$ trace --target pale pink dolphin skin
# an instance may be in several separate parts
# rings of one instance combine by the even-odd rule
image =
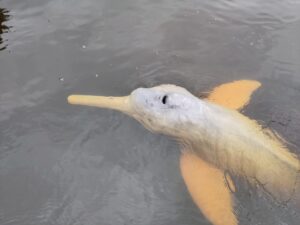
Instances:
[[[291,198],[295,190],[299,168],[299,161],[276,137],[265,131],[255,122],[236,111],[249,102],[251,94],[261,85],[258,81],[243,80],[222,85],[214,89],[207,99],[202,100],[193,95],[184,88],[173,85],[162,85],[151,88],[140,88],[133,91],[129,96],[121,97],[88,96],[72,95],[68,97],[69,104],[85,105],[118,110],[136,119],[151,131],[168,135],[177,139],[185,148],[180,161],[180,165],[183,177],[189,191],[194,201],[209,221],[216,225],[237,225],[238,221],[234,213],[234,207],[228,185],[234,190],[234,185],[229,176],[225,181],[223,170],[229,171],[233,174],[244,178],[253,184],[264,184],[264,189],[280,200],[284,201]]]

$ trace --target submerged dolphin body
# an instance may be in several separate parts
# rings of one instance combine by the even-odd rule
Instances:
[[[147,128],[152,131],[168,135],[174,137],[188,149],[200,157],[203,161],[218,170],[224,171],[228,171],[233,174],[247,179],[250,183],[262,185],[265,190],[281,201],[286,201],[290,199],[298,187],[297,182],[297,178],[299,170],[299,160],[283,146],[281,142],[264,130],[254,121],[244,116],[235,110],[229,109],[215,104],[206,100],[202,100],[194,96],[184,88],[172,85],[161,85],[153,88],[139,88],[132,92],[131,95],[124,97],[113,97],[91,96],[73,95],[68,97],[69,103],[73,104],[93,106],[114,109],[125,113],[139,121]],[[208,213],[205,213],[208,218],[215,224],[226,224],[213,219],[215,218]],[[230,224],[236,224],[236,219],[233,217]]]

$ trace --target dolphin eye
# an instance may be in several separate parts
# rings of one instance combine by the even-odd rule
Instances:
[[[162,99],[162,103],[165,104],[167,103],[167,100],[168,96],[166,95],[164,95]]]

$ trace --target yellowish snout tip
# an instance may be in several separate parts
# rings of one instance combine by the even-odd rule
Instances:
[[[70,104],[76,104],[76,95],[71,95],[67,97],[67,102]]]

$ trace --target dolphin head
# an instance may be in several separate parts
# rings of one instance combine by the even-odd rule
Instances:
[[[174,85],[167,84],[149,88],[139,88],[133,91],[129,96],[119,97],[92,96],[76,95],[72,95],[68,97],[68,101],[70,104],[94,106],[96,107],[112,109],[120,111],[134,118],[147,128],[152,131],[168,135],[175,137],[182,136],[180,133],[183,127],[189,128],[187,127],[193,124],[194,118],[201,108],[201,100],[200,100],[185,89]]]

